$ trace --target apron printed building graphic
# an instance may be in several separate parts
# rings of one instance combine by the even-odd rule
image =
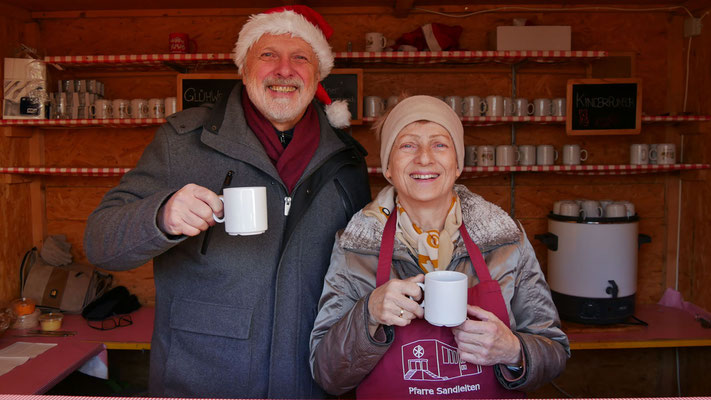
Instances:
[[[402,354],[403,374],[404,380],[417,381],[443,381],[481,373],[481,366],[468,363],[460,360],[456,349],[457,348],[435,339],[422,339],[406,344],[401,347]]]

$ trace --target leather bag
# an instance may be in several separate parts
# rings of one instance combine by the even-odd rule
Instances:
[[[37,249],[33,248],[25,254],[20,269],[21,296],[33,299],[39,307],[55,309],[68,313],[81,313],[85,306],[103,294],[110,288],[113,278],[111,274],[103,273],[92,266],[73,263],[67,265],[55,266],[45,263],[38,255]]]

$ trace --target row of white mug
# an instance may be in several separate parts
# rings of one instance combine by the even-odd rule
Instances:
[[[52,95],[51,119],[104,119],[119,118],[123,119],[130,118],[163,118],[176,112],[177,103],[175,97],[143,99],[138,98],[130,100],[124,99],[92,99],[93,94],[85,93],[74,93],[68,96],[63,92]],[[66,99],[74,99],[70,101]]]
[[[676,149],[675,144],[669,143],[662,143],[660,144],[632,144],[630,147],[630,164],[635,165],[658,164],[676,164]]]
[[[553,214],[584,219],[597,218],[628,218],[636,215],[635,205],[628,201],[601,200],[578,199],[574,200],[564,200],[556,201],[553,206]]]
[[[501,145],[495,146],[491,145],[469,146],[465,146],[465,164],[469,166],[504,166],[527,165],[553,165],[558,159],[559,154],[552,144],[542,144],[540,145]],[[583,149],[577,144],[565,144],[562,149],[562,165],[579,165],[583,161],[587,160],[588,155],[587,150]]]
[[[509,116],[566,116],[566,98],[541,98],[535,99],[531,102],[524,98],[514,98],[497,95],[482,97],[472,95],[467,97],[453,96],[435,96],[446,103],[461,117],[473,117],[488,116],[492,117]],[[364,116],[371,118],[381,116],[387,108],[391,108],[398,103],[398,96],[390,96],[385,100],[378,96],[365,96],[364,101]]]

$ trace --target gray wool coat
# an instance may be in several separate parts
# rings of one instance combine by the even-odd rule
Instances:
[[[107,270],[125,270],[137,267],[153,259],[156,294],[156,314],[151,348],[150,395],[163,397],[270,398],[320,398],[324,394],[311,377],[309,365],[309,339],[336,231],[345,227],[350,217],[370,200],[365,152],[356,141],[330,127],[320,105],[314,103],[318,110],[321,129],[319,146],[294,191],[289,193],[256,137],[246,124],[240,102],[241,86],[237,85],[222,106],[192,108],[169,117],[167,123],[160,127],[135,168],[122,177],[119,185],[108,192],[88,220],[83,245],[90,262]],[[174,192],[190,182],[203,186],[217,193],[228,170],[235,171],[231,186],[266,186],[268,201],[268,229],[264,234],[253,236],[228,236],[221,224],[214,227],[206,256],[200,253],[204,233],[194,237],[168,237],[157,228],[156,219],[159,208]],[[287,197],[294,198],[288,215],[284,215]],[[319,175],[322,186],[306,178]]]

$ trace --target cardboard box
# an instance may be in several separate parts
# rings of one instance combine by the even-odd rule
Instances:
[[[4,96],[3,107],[3,118],[10,119],[45,119],[45,107],[48,98],[46,89],[47,83],[46,65],[42,61],[28,58],[4,58],[4,71],[3,92]]]
[[[490,47],[494,50],[571,50],[571,26],[499,26],[490,36]]]

